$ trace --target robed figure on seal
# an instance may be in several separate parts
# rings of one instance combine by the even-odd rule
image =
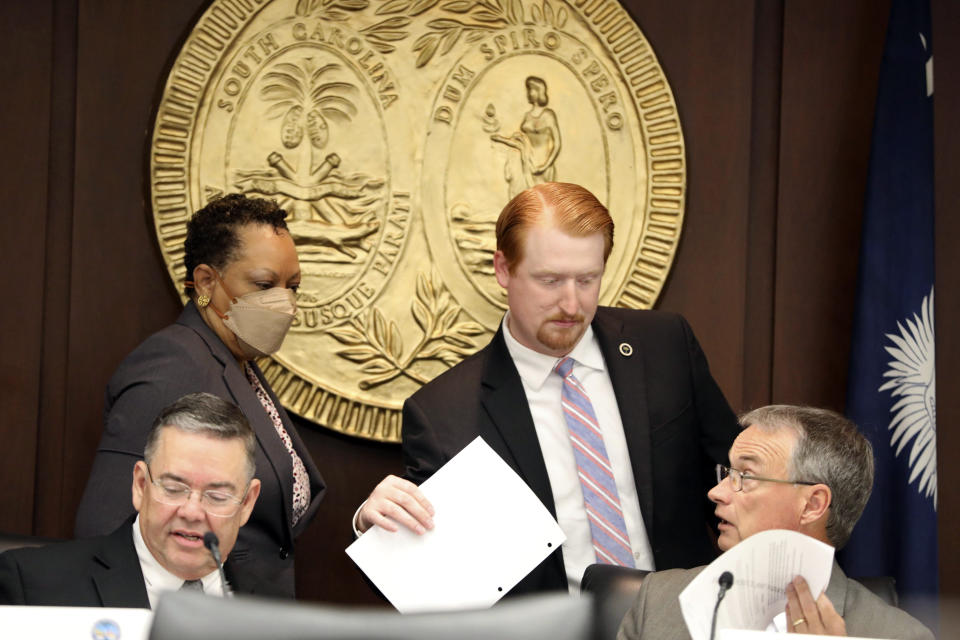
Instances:
[[[492,140],[506,145],[519,151],[520,175],[516,172],[514,158],[509,159],[504,168],[504,176],[508,184],[508,191],[511,198],[518,193],[537,184],[556,181],[556,160],[561,148],[560,130],[555,112],[547,106],[549,101],[546,81],[536,76],[528,76],[525,81],[527,99],[531,106],[525,114],[519,130],[507,137],[497,134],[491,135]]]

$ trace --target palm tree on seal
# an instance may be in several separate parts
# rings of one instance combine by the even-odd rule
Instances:
[[[358,88],[350,82],[331,79],[331,73],[341,68],[336,62],[316,66],[311,58],[306,58],[301,65],[282,62],[265,75],[260,94],[265,101],[272,103],[266,115],[271,119],[282,118],[280,129],[281,142],[286,149],[294,150],[301,146],[304,137],[308,137],[309,145],[303,150],[295,170],[279,152],[270,153],[268,161],[284,177],[290,180],[300,177],[300,183],[318,184],[340,163],[336,153],[328,154],[318,166],[315,161],[315,152],[322,150],[328,143],[330,135],[330,121],[347,124],[357,113],[357,109],[350,97]]]

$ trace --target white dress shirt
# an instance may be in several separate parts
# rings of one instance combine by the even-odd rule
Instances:
[[[511,334],[507,326],[509,311],[501,323],[507,348],[520,375],[545,463],[555,504],[558,523],[567,537],[562,552],[570,593],[578,594],[583,573],[588,565],[597,563],[573,450],[561,405],[562,379],[553,370],[559,359],[533,351],[519,343]],[[623,426],[611,381],[598,342],[590,326],[568,356],[576,361],[573,373],[588,393],[599,423],[608,457],[612,467],[626,527],[637,569],[655,570],[652,551],[643,522]]]
[[[133,532],[134,542],[144,579],[151,609],[155,609],[162,592],[179,590],[183,585],[185,580],[171,573],[160,564],[146,545],[141,533],[138,515],[133,524]],[[219,596],[223,595],[219,571],[215,570],[201,578],[204,594]]]

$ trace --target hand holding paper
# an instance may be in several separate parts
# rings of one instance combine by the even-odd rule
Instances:
[[[433,527],[434,508],[417,486],[411,482],[393,475],[389,475],[378,484],[360,509],[356,525],[360,532],[364,532],[372,526],[377,525],[389,531],[398,531],[398,524],[402,525],[418,534],[422,534]]]
[[[825,593],[821,593],[819,597],[815,599],[804,579],[798,576],[787,587],[786,619],[788,632],[821,635],[846,636],[846,628],[844,620],[836,611],[833,605]]]
[[[419,487],[423,495],[435,509],[433,529],[420,536],[404,527],[393,533],[375,525],[346,549],[348,554],[395,607],[403,613],[486,607],[491,606],[565,541],[565,536],[548,511],[523,481],[481,438],[477,438]]]
[[[716,629],[764,630],[776,615],[784,612],[788,600],[787,587],[796,576],[802,576],[809,586],[809,592],[820,594],[826,588],[832,569],[834,548],[801,533],[783,530],[768,530],[750,536],[722,555],[704,569],[679,596],[681,610],[693,640],[708,640],[714,603],[716,602],[718,578],[723,571],[730,571],[734,577],[734,585],[727,594],[719,610]]]

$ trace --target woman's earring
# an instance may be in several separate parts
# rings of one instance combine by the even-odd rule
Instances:
[[[199,294],[197,300],[197,306],[201,309],[205,308],[210,302],[210,296],[206,294]]]

